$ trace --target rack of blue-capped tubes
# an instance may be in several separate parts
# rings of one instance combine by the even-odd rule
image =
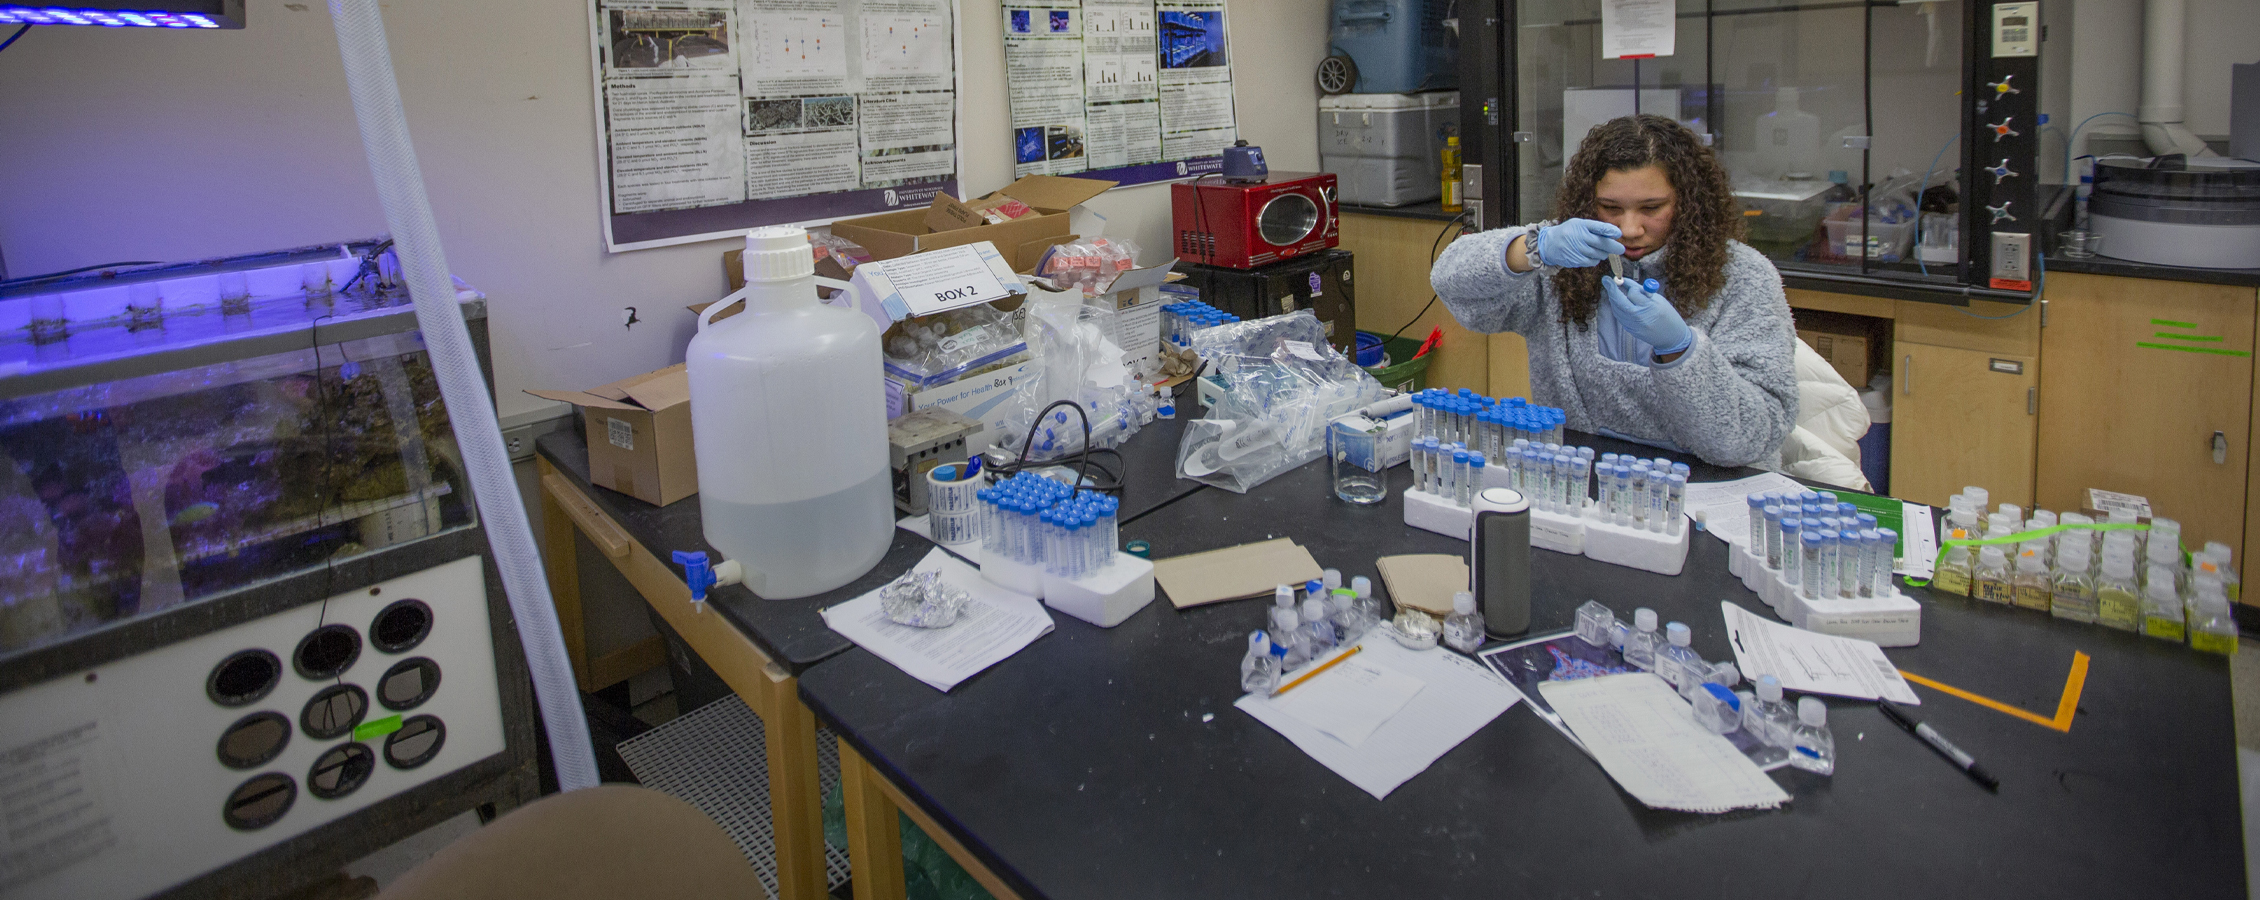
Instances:
[[[1047,574],[1071,579],[1082,578],[1114,564],[1118,538],[1119,499],[1089,490],[1075,490],[1061,481],[1024,471],[978,491],[980,532],[985,556],[1043,569]]]
[[[1209,304],[1195,300],[1172,303],[1162,306],[1160,326],[1162,341],[1181,349],[1189,347],[1194,335],[1208,329],[1241,321],[1240,317],[1225,312]]]
[[[1597,458],[1591,447],[1561,445],[1565,415],[1561,409],[1531,404],[1523,398],[1492,399],[1463,388],[1456,391],[1434,388],[1413,394],[1416,422],[1410,457],[1417,489],[1465,507],[1486,482],[1485,469],[1504,468],[1504,484],[1525,495],[1538,511],[1590,517],[1620,525],[1677,535],[1690,467],[1664,459],[1647,460],[1610,453]],[[1597,478],[1597,503],[1587,503]]]

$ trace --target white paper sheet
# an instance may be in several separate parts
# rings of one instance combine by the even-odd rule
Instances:
[[[1676,27],[1676,4],[1671,0],[1603,0],[1601,12],[1601,56],[1605,59],[1663,57],[1674,55]]]
[[[1361,650],[1358,656],[1343,660],[1283,694],[1270,698],[1273,705],[1309,725],[1356,748],[1426,686],[1421,680],[1375,663]]]
[[[1734,481],[1692,483],[1687,486],[1685,509],[1688,514],[1703,521],[1707,530],[1734,545],[1746,547],[1749,542],[1749,523],[1746,499],[1751,494],[1779,491],[1804,491],[1806,486],[1784,475],[1770,472]]]
[[[832,630],[936,689],[947,692],[967,678],[1012,655],[1053,629],[1054,622],[1038,600],[1002,588],[982,577],[978,571],[937,546],[913,570],[938,570],[945,582],[964,589],[971,595],[956,623],[944,629],[923,629],[893,623],[883,612],[877,590],[822,611],[823,620]]]
[[[1353,747],[1282,710],[1275,701],[1253,694],[1243,696],[1235,706],[1282,734],[1322,764],[1379,800],[1419,773],[1521,699],[1505,681],[1476,661],[1444,649],[1409,651],[1377,631],[1361,640],[1361,657],[1424,682],[1426,686],[1361,744]],[[1300,688],[1283,696],[1290,699]]]
[[[1901,530],[1902,555],[1897,561],[1894,571],[1902,576],[1929,579],[1933,574],[1939,547],[1932,508],[1925,504],[1902,502],[1903,526]]]
[[[1777,807],[1791,798],[1725,738],[1703,728],[1694,720],[1690,706],[1661,678],[1645,672],[1539,684],[1540,692],[1612,778],[1629,793],[1648,807],[1714,814],[1735,809]]]
[[[1721,601],[1730,642],[1735,651],[1738,670],[1751,681],[1768,674],[1775,676],[1786,690],[1872,700],[1880,698],[1908,705],[1920,705],[1920,699],[1875,642],[1821,634],[1770,621],[1729,602]]]

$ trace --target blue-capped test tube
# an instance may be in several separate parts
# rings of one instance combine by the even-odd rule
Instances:
[[[1463,449],[1456,449],[1452,452],[1450,471],[1446,478],[1447,485],[1446,498],[1456,502],[1464,489],[1470,461],[1469,452]]]
[[[1632,467],[1630,481],[1628,487],[1628,526],[1645,529],[1647,525],[1647,504],[1650,469],[1641,461]]]
[[[1749,542],[1747,546],[1748,551],[1759,558],[1765,558],[1766,532],[1768,522],[1764,512],[1766,495],[1762,493],[1753,493],[1745,497],[1748,516],[1748,528]]]
[[[1873,531],[1847,531],[1840,533],[1839,597],[1852,598],[1860,595],[1861,588],[1867,584],[1867,569],[1872,563]]]
[[[1870,582],[1868,591],[1871,596],[1888,596],[1892,591],[1890,579],[1894,568],[1896,547],[1899,535],[1893,528],[1878,528],[1871,552],[1875,560],[1869,571]]]
[[[1416,436],[1410,442],[1408,465],[1413,477],[1413,490],[1425,491],[1426,479],[1425,472],[1428,438],[1424,436]]]
[[[1799,570],[1802,560],[1802,547],[1803,519],[1787,514],[1786,509],[1781,522],[1781,540],[1783,552],[1781,559],[1781,571],[1791,584],[1802,584]]]
[[[1571,486],[1572,514],[1583,514],[1591,472],[1592,460],[1581,455],[1571,458]]]
[[[1669,465],[1660,468],[1652,467],[1650,471],[1648,499],[1647,497],[1649,515],[1648,530],[1652,532],[1662,532],[1665,527],[1664,521],[1668,504],[1669,482]]]
[[[1482,452],[1471,452],[1469,456],[1467,477],[1458,491],[1457,498],[1458,505],[1468,506],[1474,494],[1481,489],[1486,460]]]
[[[1828,538],[1816,530],[1801,534],[1800,545],[1802,549],[1799,560],[1799,576],[1803,594],[1807,599],[1820,599],[1823,581],[1835,577],[1829,569],[1830,556],[1827,552]],[[1828,581],[1830,591],[1833,596],[1833,581]]]
[[[1769,501],[1763,508],[1763,513],[1766,529],[1763,542],[1758,545],[1762,550],[1767,568],[1777,570],[1781,569],[1783,508],[1777,503]]]
[[[1665,508],[1666,534],[1677,537],[1682,526],[1687,480],[1685,475],[1674,472],[1667,476],[1666,504]]]

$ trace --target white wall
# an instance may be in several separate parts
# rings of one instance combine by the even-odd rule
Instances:
[[[2108,111],[2138,113],[2143,33],[2143,0],[2070,0],[2072,11],[2070,106],[2067,131],[2096,113]],[[2186,50],[2183,61],[2185,92],[2185,121],[2193,132],[2203,135],[2228,134],[2231,64],[2260,62],[2260,4],[2250,0],[2188,0]],[[2131,133],[2136,130],[2131,119],[2115,116],[2096,119],[2084,132],[2110,132]]]
[[[183,260],[366,237],[385,230],[354,124],[325,3],[251,0],[246,31],[190,33],[38,27],[0,55],[0,249],[15,276],[128,259]],[[558,0],[390,0],[384,10],[410,122],[453,271],[490,295],[499,410],[506,416],[549,406],[521,392],[528,387],[584,387],[679,361],[693,324],[683,305],[714,299],[726,290],[718,257],[729,241],[607,255],[602,246],[586,5]],[[1280,169],[1316,169],[1314,69],[1323,52],[1326,0],[1234,0],[1229,18],[1241,130]],[[965,188],[976,196],[1011,181],[999,5],[967,0],[961,13]],[[1112,191],[1089,205],[1110,219],[1110,232],[1166,251],[1168,188],[1149,186]],[[620,309],[634,305],[643,323],[623,329]]]

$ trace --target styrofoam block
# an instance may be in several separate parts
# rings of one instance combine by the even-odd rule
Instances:
[[[1922,605],[1894,589],[1889,596],[1808,600],[1800,595],[1791,597],[1787,602],[1797,611],[1792,623],[1813,632],[1873,641],[1882,647],[1903,647],[1919,645]]]
[[[1407,525],[1463,541],[1468,541],[1472,526],[1472,511],[1446,500],[1439,495],[1417,490],[1403,492],[1404,520]],[[1533,528],[1533,545],[1537,544],[1535,514]]]
[[[1731,543],[1726,544],[1728,568],[1730,574],[1739,578],[1744,578],[1747,588],[1747,564],[1749,557],[1740,547]]]
[[[981,574],[988,580],[1009,590],[1040,599],[1044,597],[1045,574],[1040,567],[1021,564],[1005,558],[990,556],[984,553],[980,568]]]
[[[1124,621],[1152,602],[1156,596],[1152,561],[1117,551],[1113,564],[1081,578],[1071,579],[1047,574],[1043,576],[1043,602],[1054,609],[1103,628],[1110,628]]]
[[[1692,524],[1683,520],[1676,535],[1592,519],[1585,521],[1584,552],[1586,556],[1600,561],[1667,575],[1677,575],[1682,571],[1690,544]]]
[[[1555,512],[1533,508],[1530,512],[1530,540],[1533,547],[1569,554],[1589,554],[1587,517],[1583,515]]]

